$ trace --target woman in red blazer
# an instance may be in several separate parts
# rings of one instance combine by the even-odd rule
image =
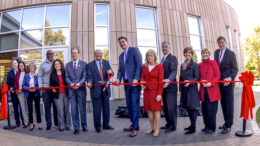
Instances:
[[[144,104],[144,109],[148,112],[148,116],[151,126],[150,130],[146,131],[147,134],[152,133],[153,133],[153,136],[158,136],[159,134],[160,117],[161,117],[160,113],[161,109],[162,99],[163,88],[163,84],[147,84],[149,85],[144,85],[142,86],[144,90],[144,96],[143,100]],[[162,65],[157,63],[157,56],[154,50],[150,49],[146,54],[146,58],[145,61],[147,62],[143,65],[142,70],[141,83],[150,82],[162,82],[164,78],[164,72],[163,67]]]
[[[218,102],[221,98],[219,87],[219,83],[203,83],[200,85],[200,89],[199,91],[202,104],[202,110],[205,127],[205,128],[201,130],[206,134],[210,134],[215,132],[216,126],[216,116],[218,108]],[[202,59],[202,61],[199,65],[200,71],[200,80],[203,81],[217,81],[219,80],[221,75],[220,74],[219,68],[217,62],[214,60],[210,60],[210,54],[209,50],[206,48],[201,51]]]

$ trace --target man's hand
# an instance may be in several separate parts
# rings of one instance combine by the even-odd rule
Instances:
[[[113,71],[109,69],[107,72],[107,74],[113,74]]]
[[[117,84],[114,86],[119,86],[120,82],[119,78],[118,80],[117,78],[115,82]]]
[[[11,93],[15,93],[15,91],[11,91]],[[10,90],[13,90],[13,88],[10,88]]]
[[[57,91],[58,90],[52,89],[53,93],[56,93]]]
[[[191,84],[189,83],[187,83],[183,86],[187,87]],[[189,80],[185,80],[184,82],[189,82]]]
[[[35,92],[35,89],[29,89],[29,92]]]
[[[138,83],[138,80],[134,79],[133,82],[134,83]],[[134,84],[135,85],[131,85],[134,87],[138,86]]]
[[[91,88],[92,86],[91,82],[90,84],[89,82],[87,85],[88,88]]]
[[[231,80],[231,78],[229,77],[227,78],[225,78],[224,81],[232,81]],[[224,85],[225,86],[227,86],[231,83],[229,82],[225,82]]]
[[[146,85],[141,85],[141,86],[144,90],[146,87]],[[141,81],[141,83],[146,83],[146,81]]]
[[[45,93],[45,90],[43,89],[40,90],[41,93]]]
[[[163,86],[163,88],[167,88],[169,84],[170,80],[168,79],[164,79],[163,82],[165,82]]]
[[[79,85],[81,84],[77,83],[74,88],[74,90],[76,90],[81,86]]]

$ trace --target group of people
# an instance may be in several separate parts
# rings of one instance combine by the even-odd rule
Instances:
[[[54,52],[50,50],[46,53],[46,60],[40,66],[38,73],[36,73],[36,66],[35,62],[29,62],[28,69],[23,61],[12,60],[12,70],[8,73],[7,82],[9,89],[16,91],[11,91],[11,97],[13,105],[16,124],[19,128],[21,124],[20,117],[24,128],[30,127],[31,132],[35,127],[33,120],[33,101],[35,106],[38,129],[42,130],[41,119],[40,98],[43,97],[46,125],[46,130],[52,129],[52,112],[53,110],[54,125],[59,127],[59,131],[70,130],[72,120],[75,135],[79,134],[80,125],[84,132],[88,131],[87,127],[86,108],[86,95],[87,93],[85,85],[89,88],[93,107],[93,117],[95,130],[99,133],[103,130],[111,130],[115,129],[110,125],[110,116],[109,97],[111,96],[110,87],[105,85],[93,86],[93,84],[105,84],[111,79],[108,77],[114,74],[108,61],[102,59],[103,55],[102,50],[97,49],[94,54],[95,58],[91,63],[87,63],[79,59],[80,48],[76,47],[71,50],[72,61],[66,64],[66,67],[60,59],[54,59]],[[119,55],[119,67],[115,83],[116,87],[120,85],[122,79],[124,83],[134,83],[131,85],[124,85],[128,113],[131,123],[129,127],[122,129],[130,132],[130,137],[135,137],[140,129],[139,124],[139,111],[141,90],[143,89],[143,97],[144,108],[147,112],[150,123],[150,129],[145,132],[148,134],[159,135],[161,129],[165,129],[164,133],[169,133],[175,131],[177,127],[177,99],[178,85],[169,83],[176,81],[178,62],[176,57],[170,53],[171,49],[170,43],[166,41],[162,42],[162,51],[164,55],[160,63],[158,57],[154,50],[148,50],[145,56],[145,64],[142,63],[142,56],[138,48],[129,46],[126,37],[121,37],[117,39],[120,46],[124,51]],[[216,117],[218,106],[218,100],[221,100],[222,109],[225,122],[219,129],[223,129],[222,134],[230,132],[233,123],[234,105],[234,82],[218,83],[208,82],[203,83],[198,87],[198,83],[190,83],[190,81],[213,81],[224,80],[229,81],[234,80],[238,71],[235,53],[228,49],[226,41],[224,37],[220,36],[217,41],[219,47],[214,54],[214,60],[210,60],[210,51],[206,48],[201,51],[202,61],[199,65],[192,59],[194,52],[191,47],[186,47],[183,52],[185,59],[180,68],[180,76],[179,81],[188,82],[179,86],[181,96],[180,105],[187,109],[191,125],[184,129],[186,134],[191,134],[196,132],[196,121],[200,104],[202,103],[203,118],[205,126],[202,130],[206,135],[215,132],[216,128]],[[164,127],[159,127],[160,123],[162,104],[164,109],[166,124]],[[152,84],[148,82],[163,82],[163,84]],[[101,113],[103,121],[101,125]],[[40,90],[33,88],[41,88],[45,87]],[[142,83],[141,87],[138,83]],[[64,86],[72,86],[67,88]]]

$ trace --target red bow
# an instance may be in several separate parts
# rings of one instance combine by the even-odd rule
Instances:
[[[242,74],[239,78],[240,80],[243,84],[242,98],[241,105],[241,112],[240,117],[242,117],[246,120],[248,120],[249,112],[250,110],[251,119],[253,119],[253,110],[252,110],[255,106],[255,101],[253,92],[252,87],[254,80],[254,76],[251,72],[245,71],[247,72],[240,73]]]
[[[2,95],[1,104],[0,119],[1,120],[5,118],[6,119],[8,119],[7,111],[8,113],[7,108],[8,104],[7,103],[7,96],[8,86],[5,84],[3,84],[2,89],[2,93],[1,91]]]

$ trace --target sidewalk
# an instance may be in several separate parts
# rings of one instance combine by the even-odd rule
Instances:
[[[251,137],[245,138],[236,137],[235,134],[236,131],[241,130],[242,126],[242,119],[238,117],[240,113],[241,95],[242,88],[237,88],[235,91],[235,108],[234,125],[232,129],[231,133],[223,135],[224,134],[220,134],[221,131],[217,129],[215,133],[210,135],[205,135],[199,131],[204,127],[202,116],[198,117],[197,124],[197,132],[192,135],[184,135],[184,131],[183,129],[189,125],[189,119],[186,117],[179,117],[176,131],[169,134],[165,134],[162,130],[158,138],[151,135],[145,134],[145,132],[149,127],[149,123],[148,119],[144,118],[140,118],[140,130],[137,137],[132,138],[128,137],[128,132],[123,132],[122,128],[129,126],[130,121],[126,118],[117,118],[114,114],[114,112],[111,112],[111,125],[116,129],[112,131],[102,131],[102,133],[96,133],[93,127],[93,117],[92,113],[87,113],[87,119],[89,132],[85,133],[81,131],[79,135],[75,136],[73,134],[73,130],[63,132],[59,132],[57,128],[52,128],[52,131],[41,130],[41,131],[36,128],[32,133],[29,129],[18,128],[11,131],[6,131],[1,128],[0,131],[0,137],[1,145],[6,146],[12,146],[16,145],[23,146],[23,145],[30,146],[36,146],[34,145],[44,146],[48,145],[49,146],[56,145],[54,146],[77,145],[123,145],[191,145],[203,145],[212,146],[217,145],[221,146],[226,145],[260,145],[260,135],[255,134]],[[217,126],[222,125],[223,123],[223,119],[221,107],[219,102],[219,107],[217,117]],[[256,105],[260,105],[260,90],[255,91]],[[7,122],[5,121],[0,121],[0,127],[6,126]],[[248,129],[252,129],[251,122],[248,120],[247,125]],[[164,117],[161,121],[161,125],[165,124]],[[42,126],[45,126],[44,122]]]

